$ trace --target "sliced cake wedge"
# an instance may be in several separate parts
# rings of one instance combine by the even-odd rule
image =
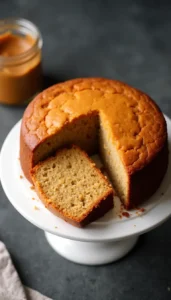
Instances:
[[[57,215],[73,225],[80,227],[84,226],[102,216],[112,208],[113,208],[113,190],[107,179],[95,165],[94,163],[83,150],[76,146],[72,146],[71,148],[65,148],[58,151],[55,156],[53,156],[39,163],[31,171],[32,178],[37,194],[44,203],[47,208]]]

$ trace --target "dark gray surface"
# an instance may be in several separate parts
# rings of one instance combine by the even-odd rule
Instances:
[[[112,1],[65,0],[61,1],[21,0],[16,1],[0,0],[0,18],[15,16],[25,17],[36,23],[42,32],[44,43],[43,55],[44,59],[44,70],[46,77],[46,86],[57,81],[82,76],[101,76],[119,79],[139,88],[150,94],[156,101],[167,115],[171,117],[171,106],[170,102],[171,92],[171,1],[117,1],[117,4]],[[0,194],[0,239],[5,242],[11,254],[16,267],[24,284],[40,291],[55,300],[87,299],[110,300],[144,300],[148,299],[163,300],[171,299],[171,293],[167,287],[171,287],[171,219],[160,227],[142,237],[136,247],[128,256],[114,264],[108,266],[96,267],[79,266],[69,262],[56,254],[46,242],[43,232],[32,225],[22,217],[11,205],[1,189]],[[21,117],[23,112],[23,108],[11,108],[0,105],[0,143],[1,145],[8,132]]]

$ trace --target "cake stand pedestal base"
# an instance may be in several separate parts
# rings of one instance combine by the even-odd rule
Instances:
[[[56,252],[65,258],[75,263],[86,265],[101,265],[111,263],[118,260],[127,254],[134,246],[138,240],[138,236],[135,236],[117,241],[111,242],[83,242],[66,239],[49,233],[45,231],[45,235],[49,243]]]

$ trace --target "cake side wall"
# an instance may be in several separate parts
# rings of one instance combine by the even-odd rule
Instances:
[[[159,187],[166,173],[168,166],[169,154],[168,145],[168,141],[167,138],[164,146],[154,159],[145,167],[141,170],[135,173],[130,176],[129,189],[128,203],[126,206],[127,210],[135,207],[139,205],[145,200],[147,199],[154,194]]]
[[[33,165],[33,153],[32,151],[28,146],[25,141],[25,139],[22,133],[20,133],[20,161],[21,167],[26,178],[32,183],[31,175],[30,174],[30,170],[32,169]]]

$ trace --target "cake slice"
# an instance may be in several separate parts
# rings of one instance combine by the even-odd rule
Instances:
[[[112,208],[113,208],[113,190],[110,184],[106,178],[96,166],[86,153],[76,146],[72,146],[71,148],[65,148],[58,151],[55,156],[49,158],[41,162],[32,169],[31,172],[32,180],[35,186],[36,192],[47,208],[57,215],[73,225],[80,227],[84,226],[102,216]]]

